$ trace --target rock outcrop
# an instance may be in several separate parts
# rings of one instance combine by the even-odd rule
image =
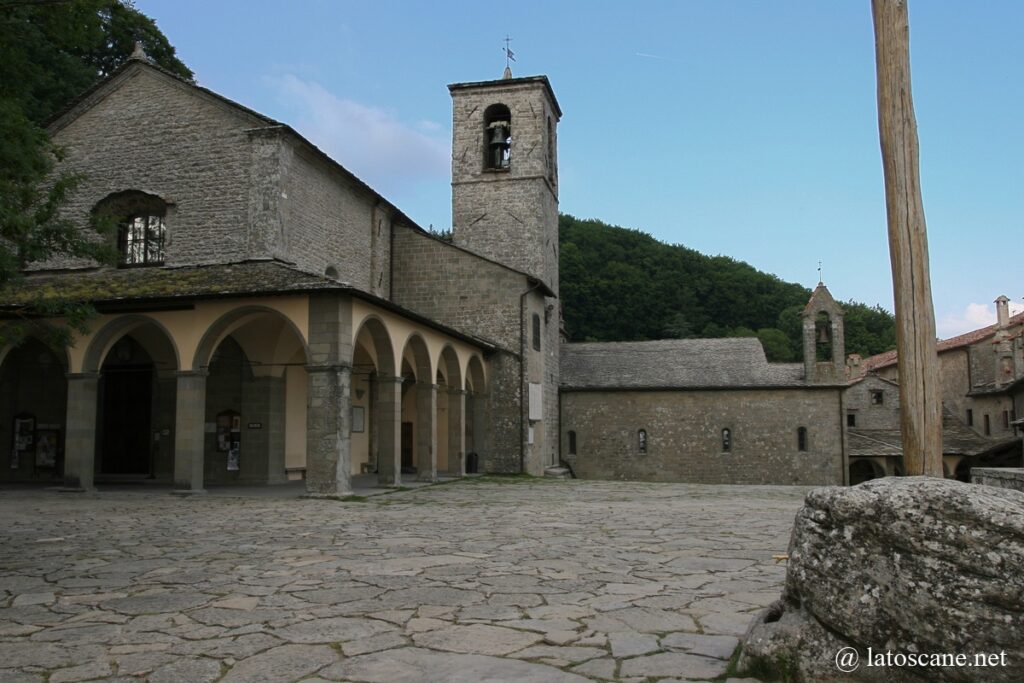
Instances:
[[[772,671],[788,679],[804,681],[934,681],[1024,681],[1024,493],[933,478],[880,478],[852,488],[830,487],[811,490],[797,516],[789,550],[789,564],[783,598],[763,613],[748,632],[740,665],[750,671]],[[836,655],[842,648],[855,648],[860,664],[849,674],[837,669]],[[967,655],[958,665],[932,658],[931,655]],[[869,647],[872,663],[892,652],[887,666],[868,666]],[[981,666],[975,655],[996,655]],[[895,655],[916,656],[915,666]],[[839,663],[850,669],[851,657]]]

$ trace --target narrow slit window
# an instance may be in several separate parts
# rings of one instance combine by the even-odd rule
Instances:
[[[541,351],[541,326],[539,314],[532,314],[532,346],[535,351]]]
[[[966,422],[968,426],[973,426],[973,409],[966,409]]]
[[[847,427],[856,427],[856,414],[850,411],[847,415]]]
[[[804,427],[799,427],[797,431],[797,443],[799,451],[807,451],[807,429]]]
[[[570,455],[576,455],[577,451],[577,435],[575,431],[571,430],[568,433],[568,451]]]
[[[646,430],[640,429],[637,434],[638,436],[638,449],[640,454],[643,455],[647,453],[648,442]]]
[[[731,452],[732,442],[732,436],[730,428],[724,428],[721,432],[721,436],[722,452]]]

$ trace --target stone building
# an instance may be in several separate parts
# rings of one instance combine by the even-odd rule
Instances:
[[[385,485],[473,470],[540,474],[557,459],[558,289],[556,129],[561,113],[547,78],[533,77],[451,85],[454,116],[453,180],[454,244],[441,242],[291,128],[160,70],[140,54],[73,102],[48,125],[54,140],[68,151],[62,168],[86,177],[67,207],[68,217],[84,224],[92,213],[111,215],[118,223],[119,268],[63,259],[35,265],[22,284],[0,293],[7,315],[41,296],[91,302],[99,314],[68,348],[52,349],[35,337],[0,351],[0,441],[12,447],[0,481],[62,480],[70,488],[90,489],[96,481],[154,479],[184,491],[202,491],[207,484],[273,483],[304,475],[311,495],[338,495],[350,492],[352,475],[375,472]]]
[[[943,410],[943,463],[946,476],[968,481],[970,468],[980,466],[1018,466],[1021,461],[1020,441],[1013,428],[1020,408],[1024,403],[1024,314],[1010,317],[1007,297],[996,298],[997,323],[937,343]],[[902,453],[899,422],[898,359],[895,350],[864,359],[850,357],[848,371],[852,377],[846,396],[846,417],[849,436],[851,479],[853,483],[869,478],[902,473]]]
[[[837,484],[849,480],[851,453],[890,472],[892,453],[869,454],[846,420],[864,402],[861,394],[881,378],[845,385],[843,312],[820,282],[803,313],[804,362],[770,365],[757,339],[676,340],[638,343],[562,344],[559,286],[557,126],[563,114],[544,76],[453,84],[452,242],[435,237],[290,127],[162,71],[140,54],[70,104],[48,127],[55,141],[67,150],[64,169],[85,175],[66,212],[82,225],[95,213],[115,218],[120,263],[115,267],[64,259],[34,265],[22,284],[0,291],[0,323],[29,303],[58,297],[91,303],[99,313],[68,348],[52,348],[36,337],[0,349],[0,442],[11,446],[0,481],[62,481],[69,488],[90,489],[96,482],[150,479],[192,493],[211,485],[274,483],[304,476],[310,495],[345,495],[357,475],[374,476],[383,484],[484,472],[540,474],[563,461],[584,477],[715,483]],[[994,375],[968,352],[970,406],[1004,406],[1011,423],[1022,370],[1020,320],[993,330]]]

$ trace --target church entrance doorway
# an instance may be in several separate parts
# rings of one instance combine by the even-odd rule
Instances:
[[[101,474],[150,474],[149,443],[150,419],[154,365],[144,364],[104,368],[102,389],[103,401],[101,409],[103,417],[101,457]]]

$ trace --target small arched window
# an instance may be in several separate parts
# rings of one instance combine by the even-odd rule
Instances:
[[[570,455],[577,455],[577,435],[575,431],[571,430],[568,433],[568,451]]]
[[[340,274],[338,268],[333,265],[329,265],[325,270],[325,276],[330,279],[335,280],[340,280]]]
[[[722,452],[731,452],[732,440],[731,430],[728,428],[723,428],[721,432]]]
[[[95,212],[114,219],[117,223],[117,246],[120,256],[120,265],[124,267],[162,265],[165,259],[166,228],[165,221],[167,210],[167,203],[159,197],[139,191],[127,191],[108,196],[95,206]]]
[[[491,170],[509,170],[511,162],[512,130],[510,110],[507,106],[500,104],[493,104],[486,109],[484,115],[484,139],[485,153],[484,168]]]
[[[804,427],[799,427],[797,431],[797,443],[799,451],[807,451],[807,429]]]
[[[541,327],[539,314],[534,313],[532,316],[532,346],[535,351],[541,351]]]
[[[645,429],[640,429],[637,434],[638,438],[638,450],[641,455],[645,455],[647,453],[648,443],[647,433]]]

